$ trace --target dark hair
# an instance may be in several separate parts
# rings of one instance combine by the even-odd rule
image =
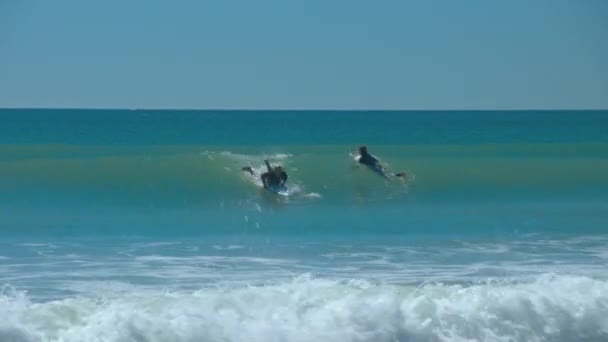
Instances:
[[[367,147],[365,145],[361,145],[359,148],[359,152],[363,153],[367,152]]]

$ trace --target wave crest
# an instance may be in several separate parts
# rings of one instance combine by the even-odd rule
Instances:
[[[417,287],[377,285],[364,281],[337,282],[304,276],[287,283],[261,287],[207,288],[190,293],[175,293],[146,291],[95,298],[73,298],[44,303],[32,303],[22,292],[4,291],[0,298],[0,315],[5,318],[0,325],[0,340],[5,341],[290,341],[503,341],[606,341],[608,334],[608,282],[584,277],[545,275],[528,284],[493,283],[470,286],[434,284]]]

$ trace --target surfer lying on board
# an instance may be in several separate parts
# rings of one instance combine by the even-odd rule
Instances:
[[[366,146],[363,145],[359,147],[359,155],[354,158],[360,163],[367,166],[377,173],[388,179],[392,176],[396,177],[400,177],[404,179],[406,178],[406,172],[392,173],[381,165],[378,159],[368,152]]]
[[[287,174],[281,166],[272,167],[268,161],[269,160],[264,160],[267,168],[267,172],[262,173],[261,179],[265,188],[275,189],[284,187],[286,182],[288,178]],[[255,177],[255,173],[251,167],[245,166],[241,170],[248,172]]]

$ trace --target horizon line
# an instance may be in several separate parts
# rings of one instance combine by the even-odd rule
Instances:
[[[109,107],[15,107],[0,107],[0,110],[79,110],[102,111],[106,110],[137,111],[234,111],[257,112],[265,111],[269,112],[294,111],[302,112],[325,111],[342,112],[365,111],[388,112],[411,112],[415,111],[419,112],[462,111],[484,111],[505,112],[528,111],[608,111],[608,108],[516,108],[510,109],[472,108],[468,109],[466,108],[448,109],[444,108],[430,109],[405,108],[401,109],[397,108],[362,108],[353,109],[345,108],[252,108],[173,108],[169,107],[151,108],[131,108]]]

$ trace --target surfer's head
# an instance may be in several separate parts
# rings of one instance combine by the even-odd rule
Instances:
[[[283,183],[287,180],[287,174],[283,169],[281,166],[274,166],[272,170],[272,177],[275,181],[279,181]]]
[[[272,173],[274,174],[278,176],[280,176],[283,172],[284,174],[284,171],[282,167],[280,166],[275,166],[274,168],[273,166]]]
[[[365,145],[361,145],[359,148],[359,153],[362,154],[367,154],[367,147]]]

